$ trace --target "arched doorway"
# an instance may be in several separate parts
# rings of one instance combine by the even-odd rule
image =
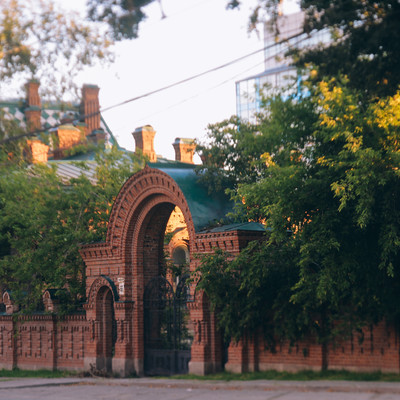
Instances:
[[[143,320],[143,371],[145,375],[170,375],[187,373],[190,358],[191,332],[189,325],[189,312],[187,306],[190,290],[180,268],[176,268],[170,253],[169,242],[174,242],[174,237],[183,235],[187,240],[188,234],[183,215],[179,208],[161,196],[153,199],[145,210],[144,217],[139,226],[137,247],[134,253],[134,264],[143,266],[143,281],[136,280],[137,292],[143,292],[142,314],[137,316]],[[184,264],[190,259],[187,253],[185,260],[180,264]],[[179,223],[176,217],[178,213],[181,217]],[[172,240],[168,233],[172,233]],[[138,306],[137,311],[141,313]]]
[[[114,311],[114,302],[112,290],[107,286],[103,286],[98,290],[96,301],[96,319],[98,323],[98,334],[99,338],[98,343],[96,364],[96,368],[108,372],[112,372],[112,359],[114,355],[117,336],[116,323]]]

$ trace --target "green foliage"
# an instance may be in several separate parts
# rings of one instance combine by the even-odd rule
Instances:
[[[301,0],[301,7],[306,12],[305,31],[328,29],[332,30],[332,44],[326,48],[307,49],[301,53],[300,63],[310,62],[319,67],[321,76],[337,76],[341,74],[347,74],[349,78],[349,85],[361,91],[369,96],[383,96],[395,94],[400,84],[400,78],[398,73],[400,46],[400,27],[398,22],[400,18],[400,3],[396,0],[360,0],[331,2],[326,0]]]
[[[233,117],[230,119],[208,127],[206,144],[199,144],[196,149],[201,155],[204,160],[202,165],[197,168],[202,180],[207,183],[211,191],[217,191],[222,189],[236,186],[238,182],[252,181],[260,173],[259,169],[263,167],[259,157],[255,157],[255,149],[260,147],[262,138],[254,135],[255,126],[240,122],[238,118]]]
[[[63,10],[58,10],[52,1],[26,0],[2,0],[0,4],[0,79],[3,89],[6,84],[19,84],[33,78],[39,79],[42,88],[48,91],[42,95],[62,95],[75,87],[75,79],[78,73],[86,66],[90,66],[99,61],[112,61],[112,55],[109,50],[111,42],[98,27],[80,21],[77,13],[68,13]]]
[[[117,2],[113,0],[87,0],[88,12],[89,18],[94,21],[106,22],[110,26],[115,40],[132,39],[138,37],[139,24],[147,18],[143,8],[156,0],[132,0]]]
[[[235,146],[231,146],[231,132],[218,131],[218,146],[212,142],[210,152],[221,153],[221,159],[225,159],[225,152],[245,148],[249,142],[249,154],[244,153],[243,160],[259,158],[256,174],[250,162],[246,174],[240,169],[241,163],[224,164],[220,174],[224,177],[228,172],[232,175],[239,164],[235,190],[231,192],[236,200],[236,210],[241,219],[263,221],[271,232],[267,241],[258,248],[253,245],[234,260],[219,252],[205,259],[200,270],[202,277],[201,285],[221,315],[221,325],[226,326],[228,334],[237,337],[247,329],[278,333],[290,339],[299,338],[306,332],[315,334],[322,343],[331,342],[337,334],[348,334],[352,330],[381,319],[396,320],[400,317],[397,306],[400,299],[400,197],[399,152],[400,134],[399,93],[376,101],[366,101],[364,95],[349,87],[347,79],[333,80],[317,83],[302,100],[279,97],[266,99],[264,113],[260,117],[260,125],[253,128],[253,138],[249,131],[240,136],[242,125],[238,125]],[[243,155],[238,150],[232,158],[236,163]]]
[[[318,69],[320,78],[325,77],[337,77],[344,74],[349,76],[349,86],[355,88],[369,97],[394,95],[400,84],[400,77],[398,73],[400,48],[400,3],[396,0],[363,0],[341,1],[317,0],[300,0],[300,7],[305,13],[304,32],[309,33],[324,30],[331,40],[330,44],[306,46],[301,45],[290,52],[294,56],[295,64],[300,67],[311,64]],[[279,30],[277,25],[281,0],[259,0],[257,4],[249,18],[249,29],[255,29],[256,23],[265,20],[264,15],[269,14],[268,22],[279,38]],[[243,1],[229,0],[227,8],[235,8],[240,6]]]
[[[373,372],[366,372],[362,373],[358,372],[351,372],[344,370],[333,370],[321,371],[303,370],[295,373],[284,371],[268,370],[266,371],[250,372],[238,374],[227,372],[223,372],[210,375],[201,376],[188,374],[184,375],[174,376],[174,379],[184,379],[207,380],[234,381],[271,380],[294,381],[326,380],[333,381],[339,380],[346,381],[373,381],[396,382],[400,381],[400,375],[393,373],[383,373],[379,371]]]
[[[3,378],[58,378],[71,377],[75,377],[79,376],[77,372],[73,371],[59,371],[42,369],[34,370],[22,370],[15,368],[11,370],[1,369],[0,372],[0,377]]]
[[[226,253],[216,248],[214,254],[203,257],[198,272],[201,278],[198,284],[198,289],[203,289],[207,295],[214,309],[218,311],[218,322],[227,339],[232,338],[237,341],[245,333],[262,331],[272,350],[275,346],[275,335],[278,333],[293,340],[301,335],[302,326],[299,322],[299,311],[298,307],[290,303],[291,289],[298,279],[298,270],[293,262],[294,254],[290,242],[286,241],[282,246],[255,242],[250,243],[246,249],[233,259]]]
[[[71,308],[82,300],[85,292],[85,280],[84,265],[78,251],[79,244],[104,240],[109,216],[113,202],[121,186],[129,176],[143,166],[142,160],[133,155],[131,159],[114,148],[109,151],[100,151],[96,157],[96,168],[94,178],[90,179],[85,175],[67,181],[58,175],[56,165],[33,165],[28,168],[8,164],[1,168],[0,181],[0,240],[9,250],[0,260],[0,280],[3,290],[11,290],[14,301],[22,306],[24,312],[29,312],[35,309],[45,288],[68,288],[72,298]],[[82,162],[78,164],[83,170],[89,166]]]
[[[0,168],[1,168],[7,165],[22,165],[25,163],[24,156],[24,151],[26,148],[26,140],[14,140],[1,144],[0,153]],[[20,127],[15,119],[10,119],[5,116],[4,110],[0,110],[0,141],[6,139],[11,131],[13,136],[18,136],[26,133],[26,131]]]

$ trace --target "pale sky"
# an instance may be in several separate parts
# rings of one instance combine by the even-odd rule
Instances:
[[[94,66],[80,76],[78,84],[88,83],[100,86],[100,106],[105,108],[214,68],[259,49],[263,47],[262,30],[258,38],[256,33],[247,33],[248,18],[251,6],[256,4],[256,0],[245,0],[241,10],[226,10],[226,0],[162,0],[163,8],[167,18],[161,20],[161,12],[157,2],[144,10],[149,16],[147,21],[141,25],[138,39],[121,42],[115,48],[116,62],[108,68]],[[156,130],[155,145],[156,153],[173,160],[175,156],[172,144],[177,137],[204,139],[207,124],[218,122],[235,114],[236,110],[235,82],[246,77],[263,71],[263,53],[258,54],[238,63],[179,86],[103,113],[103,117],[121,146],[134,151],[134,140],[131,133],[138,127],[149,124]],[[84,12],[85,0],[57,0],[63,6]]]

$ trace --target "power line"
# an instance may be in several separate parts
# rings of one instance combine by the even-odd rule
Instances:
[[[65,124],[67,122],[74,123],[79,121],[99,114],[110,110],[155,94],[183,84],[198,78],[227,67],[243,60],[261,52],[290,41],[304,35],[303,33],[299,33],[275,43],[271,44],[240,57],[218,66],[207,70],[184,79],[162,87],[138,96],[126,100],[108,107],[100,109],[99,111],[79,116],[79,119],[73,119],[52,126],[46,129],[39,129],[23,134],[7,138],[0,140],[0,144],[2,144],[26,137],[35,136],[46,131],[53,129]],[[304,38],[299,41],[305,40],[305,36]]]
[[[275,46],[289,41],[303,35],[303,33],[299,33],[290,37],[279,42],[268,45],[261,49],[259,49],[221,65],[199,73],[192,76],[160,88],[146,93],[132,98],[100,110],[100,112],[105,112],[129,103],[149,96],[183,84],[203,76],[227,67],[245,59],[263,51],[267,50]]]
[[[273,59],[280,54],[286,52],[286,49],[282,49],[275,54],[266,58],[261,62],[256,64],[249,68],[247,68],[239,73],[211,87],[196,94],[186,98],[163,109],[152,113],[144,117],[139,118],[138,121],[143,121],[148,119],[155,115],[162,113],[171,109],[181,104],[183,104],[208,92],[226,84],[230,82],[234,79],[242,75],[242,74],[252,70],[262,64]]]

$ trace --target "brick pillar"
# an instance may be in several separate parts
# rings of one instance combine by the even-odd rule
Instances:
[[[150,162],[157,162],[157,156],[154,149],[154,138],[156,133],[151,125],[147,125],[145,126],[136,128],[132,134],[135,140],[135,148],[136,152],[140,152],[147,157],[148,157]]]
[[[87,129],[85,134],[90,135],[94,131],[100,129],[100,118],[99,91],[99,87],[95,85],[83,85],[82,92],[82,97],[80,109],[81,115],[84,116],[84,120]]]
[[[242,338],[237,342],[231,341],[228,350],[228,361],[225,365],[225,370],[229,372],[236,373],[241,373],[249,371],[248,364],[248,353],[247,338]]]
[[[6,316],[1,316],[0,319],[0,369],[11,370],[16,367],[16,345],[15,326],[15,322],[11,314]]]
[[[252,372],[260,370],[259,369],[259,348],[258,344],[259,334],[255,332],[248,336],[248,344],[247,342],[248,354],[247,356],[248,360],[248,371]]]
[[[211,349],[210,356],[210,360],[213,366],[213,373],[219,372],[223,370],[223,338],[222,333],[218,330],[217,325],[217,319],[216,315],[213,311],[210,315],[210,345]]]
[[[96,318],[96,310],[93,304],[85,304],[86,314],[86,318],[88,322],[89,330],[88,334],[86,338],[85,348],[84,363],[84,368],[86,371],[90,371],[92,367],[96,367],[97,363],[98,348],[99,342],[99,326],[98,321]]]
[[[191,359],[189,363],[189,373],[199,375],[205,375],[220,371],[222,367],[222,341],[220,336],[216,329],[216,321],[214,315],[210,312],[208,303],[203,293],[197,293],[199,298],[196,302],[188,304],[190,312],[190,316],[194,329],[194,337],[191,349]]]
[[[27,83],[26,88],[27,95],[26,100],[26,104],[27,106],[24,111],[27,124],[29,131],[33,131],[37,130],[41,128],[41,102],[38,91],[39,87],[39,82],[32,80]]]
[[[173,146],[175,151],[175,160],[178,161],[191,164],[194,164],[193,159],[193,157],[196,146],[193,139],[176,138],[174,144],[173,142]]]
[[[134,303],[129,301],[115,302],[115,316],[117,328],[117,341],[115,344],[115,353],[112,362],[112,371],[122,376],[131,376],[136,370],[133,359],[132,344],[132,320],[134,305]]]

